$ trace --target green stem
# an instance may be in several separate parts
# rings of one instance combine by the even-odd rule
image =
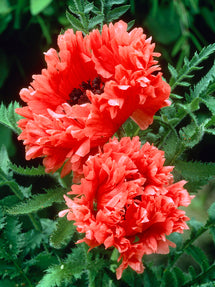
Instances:
[[[195,278],[192,280],[188,282],[181,286],[183,287],[187,287],[192,286],[197,283],[202,282],[202,279],[204,279],[205,275],[211,272],[212,269],[215,269],[215,265],[214,264],[212,265],[205,271],[201,273]]]
[[[34,226],[35,230],[40,231],[38,232],[42,232],[42,228],[40,222],[37,221],[35,217],[36,216],[31,215],[33,214],[28,214],[29,217],[31,221],[33,226]]]
[[[176,252],[171,258],[170,256],[169,264],[169,268],[166,269],[172,270],[173,266],[180,257],[188,247],[192,245],[193,242],[205,232],[211,227],[214,225],[212,224],[206,223],[205,226],[201,227],[195,234],[195,236],[192,236],[191,234],[191,238],[185,241],[183,246],[180,251]]]
[[[29,279],[23,271],[21,267],[19,265],[16,260],[14,260],[12,256],[11,256],[9,252],[8,254],[11,260],[21,275],[25,280],[28,284],[30,286],[28,287],[33,287],[33,286],[30,281]]]

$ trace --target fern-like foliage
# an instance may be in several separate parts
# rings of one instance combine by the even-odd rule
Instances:
[[[5,185],[9,187],[14,194],[21,200],[26,197],[29,197],[30,195],[31,189],[32,187],[31,186],[27,187],[20,186],[13,177],[13,173],[10,171],[9,166],[9,160],[6,148],[3,145],[0,151],[0,155],[2,160],[0,170],[0,186],[1,186]]]
[[[204,48],[198,53],[196,52],[190,61],[185,57],[184,61],[184,65],[178,72],[173,66],[169,65],[169,70],[171,74],[170,85],[173,91],[176,86],[188,86],[190,85],[188,81],[186,80],[192,78],[193,76],[191,73],[196,70],[198,70],[202,68],[200,65],[202,61],[208,58],[215,50],[215,44],[212,44]]]
[[[86,259],[83,248],[79,246],[78,248],[73,248],[73,250],[61,264],[52,266],[47,269],[46,274],[42,279],[36,286],[37,287],[45,287],[66,286],[71,286],[72,284],[75,280],[75,278],[80,278],[80,277],[82,273],[85,269],[87,264]],[[77,286],[76,284],[72,286]]]
[[[11,129],[14,132],[18,134],[20,134],[21,130],[19,129],[17,125],[17,121],[21,119],[21,116],[15,113],[15,109],[20,107],[20,105],[16,102],[12,103],[12,101],[7,108],[3,103],[1,103],[0,110],[0,123]]]
[[[47,190],[48,191],[44,194],[40,194],[34,195],[30,198],[25,201],[23,201],[18,204],[7,209],[7,212],[12,215],[28,214],[50,206],[55,202],[63,202],[63,195],[65,191],[64,189],[58,187],[58,188]]]
[[[175,164],[175,170],[184,178],[188,181],[187,185],[186,186],[191,192],[195,192],[197,191],[210,180],[215,177],[215,163],[210,163],[194,162],[190,162],[179,160],[177,160]]]
[[[85,0],[75,0],[70,2],[66,15],[74,31],[81,31],[85,34],[89,33],[92,29],[99,28],[101,30],[104,23],[109,23],[115,20],[120,18],[130,7],[130,5],[120,5],[128,2],[125,0],[103,0],[92,2]],[[133,20],[129,25],[131,28]]]
[[[10,160],[8,163],[8,166],[14,173],[25,176],[42,176],[46,175],[44,166],[39,166],[35,168],[36,167],[25,167],[25,168],[12,163]]]

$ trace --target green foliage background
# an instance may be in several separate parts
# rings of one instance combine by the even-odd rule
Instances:
[[[4,145],[0,151],[1,166],[0,173],[0,287],[36,286],[40,287],[65,286],[191,286],[214,286],[215,277],[214,264],[215,217],[214,192],[215,156],[214,149],[215,101],[214,97],[215,83],[214,53],[215,25],[215,4],[213,0],[177,0],[173,1],[141,0],[90,1],[84,6],[78,6],[82,1],[32,0],[0,0],[0,95],[1,99],[0,114],[0,146]],[[148,36],[152,35],[157,50],[163,54],[160,60],[165,79],[172,85],[172,108],[164,108],[147,131],[140,131],[134,123],[129,121],[123,126],[127,135],[138,134],[143,142],[147,140],[165,150],[167,160],[166,164],[176,164],[175,179],[184,178],[190,182],[186,185],[190,192],[198,192],[187,212],[192,219],[189,224],[191,229],[183,238],[179,235],[173,235],[171,240],[177,243],[177,250],[171,251],[168,263],[166,257],[157,255],[144,258],[146,269],[141,277],[130,270],[126,270],[121,281],[116,282],[115,273],[117,253],[112,250],[86,253],[86,246],[82,245],[77,248],[74,242],[79,238],[73,225],[64,218],[57,218],[58,211],[65,208],[63,197],[72,182],[70,176],[60,181],[57,175],[46,175],[39,159],[25,162],[24,146],[17,139],[18,129],[15,124],[19,117],[13,111],[15,107],[22,104],[19,98],[20,89],[28,86],[32,79],[32,74],[38,74],[45,65],[43,53],[51,47],[56,48],[57,35],[63,30],[72,26],[76,29],[81,28],[86,34],[89,28],[97,27],[101,23],[119,19],[118,16],[128,22],[135,20],[134,26],[142,26]],[[100,8],[105,10],[105,17],[93,8],[91,2],[97,3]],[[123,7],[120,11],[119,4]]]

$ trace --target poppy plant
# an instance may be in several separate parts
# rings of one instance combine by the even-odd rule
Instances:
[[[21,108],[16,109],[17,113],[24,117],[17,123],[22,131],[18,138],[23,141],[26,148],[26,160],[38,157],[44,157],[43,162],[47,172],[54,172],[63,166],[61,173],[62,177],[72,170],[77,174],[81,174],[83,165],[88,156],[98,152],[98,147],[103,145],[119,128],[131,116],[144,130],[152,122],[154,114],[161,108],[169,104],[168,98],[170,93],[170,87],[162,78],[159,67],[154,57],[159,56],[154,50],[155,45],[151,43],[151,38],[147,39],[141,28],[136,28],[128,33],[126,23],[120,21],[115,24],[104,25],[101,34],[98,30],[94,30],[84,37],[81,31],[74,33],[72,29],[67,30],[63,35],[59,35],[58,40],[59,52],[52,48],[44,55],[48,67],[39,75],[34,75],[30,87],[20,90],[20,97],[27,105]]]
[[[86,235],[77,243],[84,242],[90,246],[90,249],[103,244],[105,248],[114,247],[119,251],[120,255],[118,261],[122,259],[121,264],[116,270],[117,278],[121,278],[123,270],[129,266],[138,273],[142,273],[144,270],[142,259],[143,255],[155,253],[165,254],[169,252],[169,246],[175,247],[175,244],[169,241],[166,236],[174,232],[182,233],[184,229],[188,229],[186,222],[189,218],[185,215],[185,211],[178,209],[181,206],[188,206],[192,198],[184,187],[185,181],[180,181],[173,184],[172,166],[164,166],[164,152],[146,142],[142,147],[138,136],[131,139],[126,137],[119,140],[114,138],[104,145],[103,150],[96,155],[89,158],[86,162],[83,168],[84,174],[80,185],[72,185],[72,189],[68,194],[76,195],[72,199],[64,195],[68,209],[61,211],[58,216],[63,216],[67,213],[67,219],[72,220],[77,227],[77,231]]]

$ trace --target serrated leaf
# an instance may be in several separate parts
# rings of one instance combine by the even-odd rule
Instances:
[[[84,13],[87,14],[91,11],[93,10],[94,6],[94,4],[92,3],[87,3],[84,7]]]
[[[71,239],[76,229],[76,227],[74,226],[72,221],[68,221],[66,217],[64,217],[58,219],[56,228],[52,234],[51,235],[50,239],[50,243],[54,248],[59,249],[63,247],[68,244],[68,243]]]
[[[177,280],[178,287],[179,286],[183,286],[184,282],[185,284],[186,278],[186,273],[183,272],[180,268],[176,267],[174,267],[173,271]]]
[[[130,31],[133,26],[134,26],[135,22],[135,20],[132,20],[128,22],[127,25],[127,31]]]
[[[204,129],[205,133],[212,134],[210,135],[215,135],[215,129]]]
[[[35,266],[40,268],[42,270],[46,269],[50,266],[54,264],[57,264],[57,260],[56,256],[54,256],[49,253],[45,252],[42,252],[40,253],[31,259],[24,262],[24,266],[27,267]]]
[[[195,268],[191,265],[189,267],[189,272],[191,276],[192,279],[195,279],[197,276]]]
[[[77,10],[83,12],[84,10],[83,5],[83,1],[79,0],[73,0],[73,2],[75,5]]]
[[[180,149],[180,142],[176,132],[171,132],[165,141],[165,142],[162,147],[165,153],[165,157],[166,159],[165,164],[168,165],[174,164],[174,160],[178,150]]]
[[[206,271],[210,265],[207,257],[203,251],[198,247],[193,245],[190,245],[186,250],[185,252],[189,255],[191,255],[195,261],[199,264],[202,270],[202,271]]]
[[[214,116],[215,114],[215,100],[214,96],[206,95],[202,101],[203,101],[203,102],[211,112]]]
[[[204,98],[207,94],[208,87],[210,86],[211,82],[214,82],[215,80],[215,62],[212,67],[207,73],[204,77],[202,77],[200,81],[195,85],[193,91],[191,93],[191,97],[194,98],[200,97],[204,99]]]
[[[188,148],[191,148],[198,144],[201,140],[204,134],[204,129],[202,125],[197,125],[193,120],[191,123],[184,127],[180,129],[179,133],[182,141],[183,141],[183,145]]]
[[[59,188],[60,189],[55,189],[47,190],[47,194],[41,194],[33,195],[31,198],[12,207],[7,209],[7,213],[14,215],[26,214],[38,211],[38,210],[43,209],[50,206],[55,202],[63,202],[63,195],[65,191]]]
[[[108,0],[107,3],[108,1],[108,5],[110,5],[110,6],[123,4],[127,2],[126,0]]]
[[[80,20],[77,19],[77,18],[67,11],[66,12],[66,16],[72,27],[75,31],[81,31],[85,33],[89,32],[87,31],[86,31],[83,25]]]
[[[214,43],[202,49],[199,54],[196,52],[190,61],[186,58],[185,58],[183,67],[178,71],[178,76],[175,78],[171,78],[170,83],[172,90],[182,82],[183,83],[185,78],[187,78],[189,77],[191,72],[195,70],[201,69],[201,67],[199,66],[203,60],[207,59],[215,50],[215,43]]]
[[[144,287],[154,287],[159,286],[159,284],[158,279],[156,275],[157,275],[152,268],[147,267],[144,271],[143,284]],[[133,285],[129,285],[131,286],[135,286],[135,282]]]
[[[76,248],[73,248],[73,252],[67,257],[68,258],[61,263],[63,264],[58,265],[54,265],[48,268],[45,275],[44,276],[40,282],[35,286],[38,287],[47,287],[64,286],[66,282],[67,284],[69,281],[71,286],[71,283],[72,277],[81,274],[86,267],[86,256],[83,251],[83,248],[80,246]]]
[[[45,169],[44,166],[33,167],[29,168],[31,167],[26,167],[24,168],[20,166],[18,166],[10,162],[9,161],[8,165],[11,170],[16,173],[20,175],[29,176],[41,176],[48,175],[45,173]]]
[[[215,202],[209,207],[208,211],[209,221],[214,224],[215,224]]]
[[[180,160],[177,160],[175,166],[175,170],[181,174],[184,179],[188,181],[188,184],[185,186],[188,188],[193,192],[195,192],[202,186],[207,183],[208,183],[208,181],[214,177],[215,173],[215,163],[211,163],[193,162],[188,162]]]
[[[19,115],[15,113],[15,109],[20,107],[20,105],[16,102],[12,103],[12,101],[7,107],[2,103],[1,102],[0,111],[0,123],[4,125],[14,131],[15,133],[20,134],[21,130],[19,129],[17,125],[17,121],[19,121],[22,117]]]
[[[127,12],[127,11],[130,7],[130,5],[122,5],[124,6],[117,7],[108,12],[106,16],[106,21],[108,22],[112,22],[112,21],[120,18],[123,14]]]
[[[6,174],[0,167],[0,186],[4,186],[5,185],[9,187],[14,193],[18,198],[22,200],[23,199],[26,197],[27,198],[29,197],[31,192],[32,186],[26,187],[21,186],[12,178],[12,174],[10,173]]]
[[[24,244],[23,238],[23,234],[21,233],[22,229],[21,228],[21,224],[19,223],[17,218],[12,217],[8,217],[7,219],[7,223],[4,229],[3,234],[4,237],[7,241],[7,249],[10,254],[10,256],[14,258],[15,259],[21,251],[22,248]]]
[[[38,14],[46,8],[52,1],[53,0],[30,0],[30,11],[32,15],[36,15]]]
[[[178,287],[178,284],[177,279],[174,273],[170,271],[166,270],[168,271],[164,271],[164,276],[163,274],[162,282],[161,286],[164,287]]]
[[[170,64],[168,64],[168,68],[172,77],[175,78],[177,78],[178,74],[176,69]]]
[[[191,218],[188,223],[189,226],[191,230],[191,234],[194,235],[195,235],[197,231],[203,227],[203,223],[198,221],[194,218]]]
[[[3,227],[4,229],[4,227],[6,223],[6,219],[2,210],[2,208],[0,208],[0,231]]]
[[[103,22],[104,18],[104,16],[102,15],[97,15],[97,16],[90,18],[88,26],[89,31],[95,28],[96,28],[97,25]]]
[[[182,81],[178,83],[178,87],[179,86],[189,87],[190,85],[190,83],[183,81]]]
[[[9,161],[9,159],[8,155],[7,150],[4,145],[2,145],[0,150],[1,166],[2,171],[6,174],[8,173],[9,169],[8,165]]]

